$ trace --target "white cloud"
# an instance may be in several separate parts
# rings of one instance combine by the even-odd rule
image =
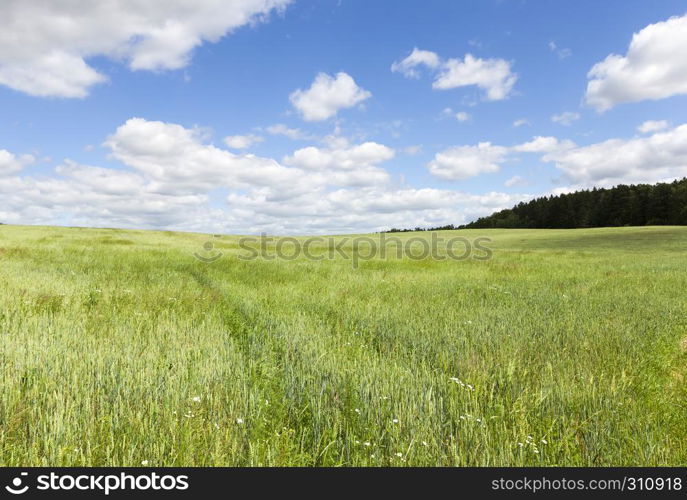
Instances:
[[[92,86],[108,79],[86,61],[98,55],[126,62],[131,70],[165,70],[182,68],[187,64],[194,49],[206,41],[215,42],[240,27],[262,19],[272,11],[285,7],[291,0],[234,0],[222,2],[215,0],[131,0],[78,2],[65,0],[3,0],[0,10],[0,84],[34,96],[85,97]]]
[[[276,124],[266,128],[267,132],[272,135],[277,135],[284,136],[292,140],[301,140],[312,139],[312,137],[301,130],[296,128],[290,128],[283,124]]]
[[[26,166],[35,162],[35,158],[31,155],[24,155],[18,156],[4,149],[0,149],[0,176],[4,176],[14,174],[19,172]]]
[[[226,207],[211,206],[206,195],[160,194],[136,174],[122,173],[113,170],[71,164],[60,168],[63,179],[0,178],[0,192],[3,202],[0,218],[3,222],[23,224],[62,224],[107,227],[167,229],[216,233],[241,234],[267,232],[271,234],[319,234],[368,232],[397,227],[436,226],[450,223],[459,224],[513,204],[528,195],[513,195],[495,192],[478,195],[438,189],[394,189],[387,186],[343,188],[327,191],[306,188],[283,197],[281,188],[267,187],[231,192],[226,199]]]
[[[650,120],[644,122],[637,127],[638,132],[645,134],[647,133],[651,133],[663,130],[669,127],[668,121],[664,120],[658,121]]]
[[[563,60],[571,56],[573,52],[568,48],[559,48],[557,44],[553,41],[550,41],[548,45],[551,52],[553,52],[557,55],[559,59]]]
[[[419,189],[390,189],[382,187],[369,187],[352,189],[341,189],[326,193],[307,193],[286,202],[272,200],[267,196],[254,193],[247,195],[230,195],[229,200],[230,206],[243,207],[252,218],[259,221],[261,229],[288,234],[357,233],[364,231],[388,229],[392,227],[427,227],[449,224],[459,224],[510,206],[522,199],[530,199],[529,195],[492,192],[477,195],[447,190],[429,188]]]
[[[476,176],[483,173],[493,173],[499,170],[499,166],[505,159],[508,149],[504,147],[493,145],[488,142],[482,142],[475,146],[458,146],[446,149],[436,154],[434,160],[427,165],[430,173],[438,177],[449,180],[461,180]]]
[[[9,58],[0,56],[0,84],[34,96],[44,97],[53,96],[73,98],[81,98],[86,96],[90,87],[98,83],[105,82],[107,78],[86,64],[82,58],[70,54],[55,52],[49,52],[43,55],[36,55],[25,61],[13,61]]]
[[[514,146],[512,150],[516,152],[533,153],[539,153],[556,151],[575,147],[575,143],[569,140],[565,140],[561,141],[555,137],[536,136],[529,142]]]
[[[580,120],[580,114],[576,112],[565,112],[551,116],[551,120],[552,122],[567,126],[571,125],[575,121]]]
[[[263,137],[252,134],[245,135],[241,135],[227,136],[224,140],[225,144],[231,148],[240,150],[249,148],[253,145],[264,141]]]
[[[471,115],[465,111],[455,112],[452,108],[448,107],[442,111],[442,115],[453,118],[460,122],[466,122],[471,119]]]
[[[401,61],[394,62],[391,68],[393,72],[400,72],[407,77],[416,78],[419,74],[416,68],[420,66],[425,66],[436,73],[432,88],[444,90],[473,85],[485,90],[487,100],[501,100],[509,97],[518,78],[517,74],[512,72],[510,62],[498,58],[488,59],[477,58],[467,53],[462,60],[453,58],[442,60],[436,53],[415,48],[411,54]]]
[[[589,80],[586,95],[587,104],[603,112],[620,103],[635,102],[646,100],[655,100],[681,94],[687,94],[687,57],[683,56],[687,42],[687,14],[680,17],[673,17],[665,21],[647,26],[633,36],[626,55],[611,54],[604,60],[594,65],[588,74]]]
[[[318,74],[310,88],[306,90],[299,89],[290,94],[290,101],[305,121],[323,121],[336,115],[339,110],[352,107],[371,97],[371,93],[359,87],[351,76],[344,72],[340,72],[334,77],[322,72]]]
[[[420,76],[416,68],[419,66],[426,66],[427,68],[434,69],[438,68],[440,64],[440,58],[436,53],[429,51],[414,48],[410,55],[404,59],[393,63],[391,67],[391,72],[399,72],[409,78],[416,78]]]
[[[521,176],[517,175],[515,175],[507,180],[504,184],[507,187],[511,187],[519,185],[523,185],[527,183],[526,182]]]
[[[107,195],[126,195],[133,196],[151,187],[143,176],[132,172],[92,166],[81,165],[70,160],[66,160],[63,164],[56,167],[56,172],[77,181],[79,185],[86,187]]]
[[[7,175],[0,175],[1,221],[7,223],[72,225],[133,228],[151,228],[236,234],[256,233],[289,234],[358,233],[398,227],[432,226],[463,223],[514,203],[528,196],[495,192],[475,194],[439,189],[395,188],[388,173],[378,165],[393,158],[394,150],[378,143],[350,144],[342,138],[331,140],[327,148],[302,148],[289,157],[287,166],[269,158],[235,154],[210,144],[202,129],[189,129],[177,124],[133,118],[123,124],[103,143],[123,165],[113,168],[83,165],[66,159],[49,174],[19,176],[18,163],[29,164],[34,158],[3,151],[0,156]],[[224,205],[217,205],[217,192],[220,188],[229,191]]]
[[[292,165],[311,170],[319,170],[331,168],[337,168],[346,169],[371,166],[390,160],[394,157],[394,150],[388,147],[374,142],[367,142],[359,145],[337,149],[326,149],[314,147],[308,147],[298,150],[284,160],[287,165]]]
[[[527,119],[523,118],[520,119],[518,119],[513,122],[513,127],[519,127],[527,125],[528,126],[532,124]]]
[[[371,141],[351,147],[345,143],[333,144],[328,148],[320,148],[312,146],[297,150],[290,156],[284,157],[284,164],[310,171],[318,172],[327,175],[333,184],[346,186],[355,185],[360,186],[384,183],[390,179],[386,171],[378,167],[378,165],[391,159],[395,156],[394,150],[386,146]]]
[[[198,130],[190,130],[179,125],[156,121],[150,121],[140,118],[131,118],[103,143],[111,149],[113,157],[142,173],[155,182],[157,191],[166,193],[183,192],[207,192],[219,186],[238,188],[255,185],[271,185],[292,182],[298,177],[298,172],[281,165],[273,159],[259,157],[249,154],[236,155],[230,152],[202,142],[202,133]]]
[[[0,178],[0,194],[3,200],[3,210],[0,214],[3,222],[31,224],[61,224],[90,226],[159,228],[177,224],[181,221],[201,217],[208,198],[202,195],[186,195],[157,193],[151,183],[138,174],[115,169],[85,166],[68,161],[54,169],[62,178],[24,176]]]
[[[609,185],[620,183],[668,181],[687,175],[687,123],[672,129],[646,137],[640,137],[627,140],[621,139],[613,139],[590,145],[552,152],[543,157],[544,161],[552,162],[573,182],[578,186]]]
[[[446,149],[436,154],[434,159],[427,166],[431,174],[446,180],[462,180],[485,173],[493,173],[499,171],[501,165],[511,157],[515,158],[517,153],[552,153],[566,151],[577,147],[573,141],[566,139],[562,140],[551,136],[536,136],[527,142],[508,147],[491,144],[490,142],[481,142],[474,146],[470,145],[456,146]],[[505,184],[509,187],[515,184]]]
[[[566,189],[578,189],[596,186],[610,186],[622,183],[645,183],[668,182],[678,178],[687,177],[687,123],[671,129],[629,139],[616,138],[585,146],[578,146],[573,141],[549,136],[537,136],[527,142],[509,147],[498,146],[490,143],[481,143],[476,146],[458,146],[441,151],[427,167],[432,174],[448,180],[459,180],[485,173],[497,172],[504,162],[520,153],[541,154],[541,161],[554,164],[571,184]],[[517,175],[506,181],[507,187],[523,184],[521,176]]]
[[[463,60],[457,59],[450,59],[443,63],[441,70],[433,84],[433,88],[442,90],[474,85],[486,91],[487,100],[500,100],[505,99],[509,96],[518,77],[511,70],[511,63],[502,59],[484,59],[476,58],[470,54],[466,54]]]

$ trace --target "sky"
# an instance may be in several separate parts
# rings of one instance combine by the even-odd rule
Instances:
[[[411,1],[325,0],[122,0],[4,0],[0,5],[0,223],[179,230],[223,234],[340,234],[464,223],[534,197],[623,183],[660,182],[687,177],[687,3],[683,0],[574,0],[435,0]]]

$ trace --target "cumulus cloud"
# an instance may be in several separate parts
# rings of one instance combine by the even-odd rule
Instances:
[[[212,145],[203,143],[201,131],[159,121],[150,121],[140,118],[132,118],[116,130],[103,144],[111,150],[111,156],[154,180],[159,192],[206,192],[220,186],[238,188],[255,185],[270,185],[293,182],[299,173],[281,165],[273,159],[259,157],[249,154],[235,154]]]
[[[205,194],[219,187],[234,190],[255,190],[262,194],[269,192],[272,199],[285,200],[307,192],[316,193],[333,187],[354,186],[366,186],[386,183],[389,179],[388,173],[378,165],[393,158],[395,153],[391,148],[374,142],[351,145],[343,137],[324,148],[314,147],[301,148],[285,158],[283,164],[273,159],[247,154],[235,154],[204,142],[201,131],[176,124],[132,118],[116,130],[104,143],[111,151],[112,156],[144,176],[150,183],[150,191],[167,194]]]
[[[386,187],[369,187],[354,189],[340,189],[325,193],[307,193],[286,202],[272,200],[263,194],[253,193],[248,195],[232,194],[228,199],[230,206],[242,207],[248,211],[270,232],[318,234],[330,232],[351,233],[364,231],[388,229],[392,227],[426,227],[444,225],[449,223],[460,224],[503,208],[510,207],[519,200],[531,198],[526,194],[509,194],[498,192],[491,192],[483,194],[472,194],[455,191],[431,188],[415,189],[390,189]]]
[[[515,175],[507,180],[504,184],[507,187],[514,187],[512,186],[522,185],[526,184],[526,182],[521,176],[517,175]]]
[[[461,180],[476,176],[483,173],[491,173],[499,171],[501,163],[505,161],[508,148],[494,145],[488,142],[482,142],[475,146],[457,146],[446,149],[436,154],[434,159],[427,165],[431,174],[446,180]]]
[[[394,158],[394,150],[378,143],[351,144],[343,138],[331,139],[325,148],[300,148],[281,163],[273,159],[234,153],[208,143],[209,139],[201,129],[186,128],[178,124],[132,118],[116,129],[103,143],[120,166],[107,168],[65,160],[48,176],[19,175],[21,165],[32,163],[34,157],[17,155],[5,150],[0,151],[0,164],[4,170],[0,176],[1,220],[8,223],[57,224],[134,228],[152,228],[238,234],[268,232],[274,234],[317,234],[377,231],[393,227],[436,226],[450,223],[459,224],[508,206],[530,195],[494,192],[475,194],[443,189],[396,188],[380,164]],[[216,203],[219,188],[224,192],[224,205]]]
[[[520,119],[516,119],[513,123],[513,127],[519,128],[517,127],[519,127],[532,125],[531,124],[528,119],[522,118]]]
[[[539,153],[556,151],[575,147],[575,143],[569,140],[564,140],[562,141],[555,137],[536,136],[530,141],[513,147],[512,150],[516,152],[533,153]]]
[[[518,77],[511,70],[510,62],[500,59],[482,59],[466,54],[463,60],[457,59],[450,59],[445,62],[440,73],[433,83],[433,88],[445,90],[459,87],[475,85],[484,90],[488,100],[500,100],[505,99],[509,96]]]
[[[656,132],[665,129],[669,127],[668,121],[664,120],[657,121],[651,120],[647,120],[637,127],[638,132],[643,134]]]
[[[318,170],[332,168],[350,169],[351,168],[371,166],[387,161],[394,157],[394,150],[388,147],[374,142],[367,142],[359,145],[337,149],[326,149],[314,147],[309,147],[297,150],[293,155],[286,158],[285,163],[289,165],[295,165],[307,169]]]
[[[92,86],[104,81],[108,78],[86,62],[91,58],[101,56],[126,62],[131,70],[166,70],[182,68],[188,64],[192,51],[205,42],[215,42],[240,27],[262,19],[271,12],[284,8],[291,0],[230,0],[223,2],[212,0],[149,0],[145,2],[134,0],[121,0],[114,2],[77,2],[65,0],[3,0],[0,18],[0,84],[31,95],[76,98],[85,97]]]
[[[440,189],[395,189],[388,186],[338,188],[333,190],[305,189],[284,195],[279,187],[262,187],[241,191],[232,191],[226,198],[226,206],[210,205],[208,195],[168,194],[156,192],[153,185],[132,173],[72,164],[60,167],[62,178],[43,179],[10,177],[0,179],[0,193],[3,198],[3,208],[0,213],[3,223],[60,224],[106,227],[168,229],[216,233],[241,234],[267,232],[271,234],[311,234],[356,233],[381,230],[396,227],[435,226],[450,223],[458,224],[509,206],[529,195],[498,193],[472,194]]]
[[[0,214],[3,222],[31,224],[62,224],[90,226],[160,228],[174,225],[201,215],[207,201],[207,196],[195,194],[167,194],[156,192],[154,186],[142,176],[135,173],[122,170],[81,165],[68,161],[56,167],[55,173],[62,177],[36,177],[32,176],[0,178],[0,194],[3,200],[3,210]]]
[[[551,118],[552,122],[565,126],[569,126],[574,122],[580,119],[580,114],[576,112],[565,112],[553,115]]]
[[[673,17],[665,21],[649,25],[633,35],[632,40],[625,56],[611,54],[604,60],[594,65],[588,74],[589,81],[587,86],[586,97],[587,104],[602,112],[622,103],[661,99],[680,94],[687,94],[687,58],[682,56],[687,45],[687,14],[680,17]]]
[[[0,149],[0,176],[2,176],[14,174],[20,171],[26,166],[35,162],[35,158],[31,155],[22,155],[18,156],[4,149]]]
[[[431,69],[435,69],[439,67],[440,63],[440,58],[436,53],[429,51],[414,48],[410,55],[403,59],[404,60],[394,62],[391,67],[391,72],[398,72],[409,78],[418,78],[420,73],[416,70],[420,66],[424,66]]]
[[[466,122],[471,119],[471,115],[464,111],[455,112],[452,108],[448,107],[450,108],[446,108],[442,111],[442,115],[454,118],[460,122]]]
[[[482,142],[474,145],[455,146],[444,150],[436,154],[434,159],[427,166],[430,173],[440,178],[448,180],[462,180],[482,174],[498,172],[501,166],[509,157],[519,153],[550,153],[569,150],[576,147],[575,143],[569,140],[561,140],[555,137],[536,136],[530,141],[510,147],[495,145],[489,142]],[[514,184],[505,184],[509,187]]]
[[[687,123],[675,128],[648,136],[629,139],[612,139],[595,144],[551,152],[543,157],[544,161],[551,162],[564,173],[567,178],[577,186],[610,185],[619,183],[654,182],[665,181],[687,176]]]
[[[330,148],[322,148],[311,146],[297,150],[290,156],[284,158],[284,164],[310,171],[326,172],[337,185],[368,185],[382,183],[388,181],[389,177],[386,171],[378,167],[378,165],[391,159],[395,156],[394,150],[386,146],[372,142],[368,142],[350,147],[345,141],[338,144],[334,143]]]
[[[584,146],[578,146],[573,141],[549,136],[536,136],[527,142],[507,147],[495,145],[487,142],[472,146],[457,146],[441,151],[427,167],[434,176],[449,180],[460,180],[486,173],[497,172],[505,161],[518,158],[519,154],[539,154],[542,162],[551,163],[562,172],[565,179],[571,183],[565,188],[571,190],[599,186],[610,186],[622,183],[647,183],[666,182],[687,176],[687,123],[671,129],[664,129],[665,124],[647,126],[646,136],[638,136],[628,139],[615,138]],[[521,176],[516,175],[505,182],[507,187],[524,184]]]
[[[419,76],[417,68],[423,65],[436,73],[432,88],[444,90],[468,86],[476,86],[485,91],[486,99],[492,101],[505,99],[509,97],[518,78],[517,74],[512,72],[511,63],[503,59],[494,58],[488,59],[477,58],[470,54],[466,54],[463,59],[451,58],[443,61],[436,53],[415,48],[411,54],[403,60],[396,62],[392,65],[392,71],[401,73],[408,77],[415,78]]]
[[[277,124],[269,126],[265,129],[270,135],[284,136],[292,140],[300,140],[313,139],[310,135],[297,128],[290,128],[283,124]]]
[[[290,102],[306,121],[322,121],[335,116],[339,110],[353,107],[369,98],[372,94],[358,86],[352,77],[344,72],[340,72],[334,77],[322,72],[318,74],[311,86],[306,90],[299,89],[290,94]]]
[[[249,148],[253,145],[264,141],[263,137],[253,134],[249,134],[245,135],[239,135],[227,136],[224,140],[225,144],[229,147],[233,149],[238,149],[240,150]]]

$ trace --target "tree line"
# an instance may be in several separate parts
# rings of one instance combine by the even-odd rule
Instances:
[[[458,226],[450,225],[434,228],[416,228],[415,230],[477,229],[492,228],[546,228],[551,229],[657,225],[687,225],[687,178],[669,183],[626,185],[621,185],[611,188],[596,188],[565,194],[540,197],[528,202],[522,202],[512,208],[500,211],[467,224]],[[389,232],[400,232],[412,230],[393,229]]]

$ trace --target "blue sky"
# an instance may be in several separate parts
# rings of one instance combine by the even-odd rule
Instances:
[[[10,0],[0,7],[0,220],[11,223],[181,229],[207,232],[296,234],[352,232],[464,222],[534,196],[626,182],[657,182],[687,176],[687,54],[687,6],[683,0],[576,2],[507,0],[374,2],[358,0],[234,0],[225,2],[173,0],[149,2],[145,9],[132,0],[120,0],[113,8],[62,1]]]

